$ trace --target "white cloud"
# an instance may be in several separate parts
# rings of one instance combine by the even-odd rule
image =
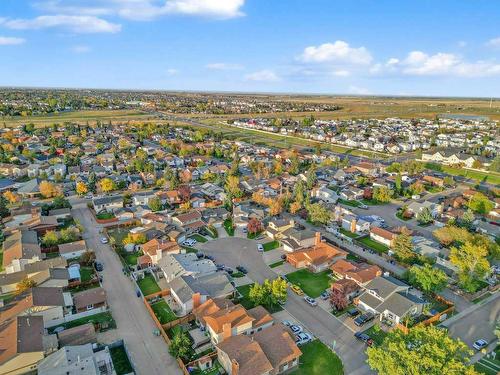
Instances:
[[[346,70],[337,70],[333,72],[332,71],[332,75],[338,77],[346,77],[350,75],[350,72]]]
[[[456,44],[458,44],[458,47],[463,48],[465,48],[467,46],[467,42],[462,40],[463,41],[460,41]]]
[[[244,68],[243,66],[239,64],[223,63],[211,63],[204,66],[208,69],[215,70],[240,70]]]
[[[461,62],[456,55],[448,53],[438,53],[434,55],[428,55],[421,51],[411,51],[402,63],[404,65],[403,72],[408,74],[421,75],[438,75],[450,72],[451,69]]]
[[[8,37],[0,36],[0,46],[11,45],[19,45],[25,43],[26,40],[22,38],[14,37]]]
[[[171,76],[176,75],[179,73],[179,70],[174,68],[170,68],[166,70],[167,74],[167,75]]]
[[[500,48],[500,37],[498,37],[496,38],[491,39],[485,44],[489,47],[498,48]]]
[[[360,95],[370,95],[371,93],[369,89],[361,87],[351,85],[350,87],[349,85],[348,91],[353,94]]]
[[[344,41],[337,40],[333,43],[325,43],[318,46],[310,46],[305,48],[299,59],[300,60],[307,63],[335,63],[346,64],[367,65],[371,63],[372,57],[369,51],[364,47],[354,48]]]
[[[81,45],[75,45],[77,46],[73,46],[71,49],[72,52],[80,54],[87,53],[91,51],[91,49],[89,46]]]
[[[45,15],[30,19],[13,19],[4,21],[3,25],[8,28],[18,30],[52,28],[62,28],[75,33],[79,33],[83,34],[88,33],[118,33],[121,29],[121,25],[112,23],[100,18],[93,16],[60,15]]]
[[[262,70],[249,74],[248,73],[245,77],[246,80],[251,81],[273,82],[279,81],[281,79],[271,70]]]

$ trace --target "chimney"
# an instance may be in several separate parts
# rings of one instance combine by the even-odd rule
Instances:
[[[238,362],[234,359],[232,359],[231,362],[231,375],[238,375],[239,371],[239,366]]]
[[[321,231],[320,233],[319,231],[315,233],[315,244],[316,246],[320,244],[321,242]]]
[[[230,338],[232,335],[232,328],[231,323],[224,323],[222,329],[222,335],[223,340]]]
[[[201,294],[199,292],[192,294],[193,308],[194,309],[201,305]]]
[[[352,233],[356,233],[356,228],[357,220],[355,219],[354,218],[351,222],[351,231]]]

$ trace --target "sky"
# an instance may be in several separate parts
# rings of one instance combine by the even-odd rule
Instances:
[[[408,95],[433,96],[500,97],[500,1],[490,0],[341,0],[0,0],[0,86],[55,87],[211,91],[316,93],[360,95]]]

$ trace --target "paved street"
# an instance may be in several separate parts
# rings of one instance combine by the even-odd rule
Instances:
[[[367,374],[371,373],[369,368],[366,364],[365,346],[353,337],[353,332],[338,319],[320,307],[311,307],[300,297],[293,293],[289,292],[285,310],[323,342],[331,347],[335,339],[336,349],[344,364],[346,374]],[[248,269],[248,275],[252,280],[260,282],[267,278],[272,279],[277,277],[276,273],[264,263],[262,254],[258,253],[255,241],[237,237],[228,237],[200,244],[196,246],[203,252],[214,256],[217,263],[223,263],[227,266],[234,268],[238,265],[242,265]]]
[[[472,344],[477,340],[482,338],[489,342],[495,341],[494,329],[496,323],[500,318],[500,293],[496,293],[487,299],[478,304],[472,306],[456,316],[451,318],[443,323],[442,326],[447,327],[451,336],[461,338],[468,346],[472,348]]]
[[[98,261],[104,263],[103,280],[103,286],[107,294],[107,301],[117,325],[116,336],[123,339],[131,355],[131,359],[138,374],[181,374],[180,369],[174,359],[169,355],[166,342],[160,337],[151,334],[155,326],[141,299],[136,297],[135,290],[132,283],[122,272],[122,266],[117,256],[108,245],[101,244],[98,224],[94,221],[91,213],[84,203],[73,206],[72,214],[85,228],[84,238],[89,249],[94,250]]]

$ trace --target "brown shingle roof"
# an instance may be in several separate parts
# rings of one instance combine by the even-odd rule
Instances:
[[[74,304],[77,309],[81,309],[87,307],[85,306],[100,304],[106,302],[106,294],[103,288],[99,287],[90,289],[74,294],[73,298]]]

